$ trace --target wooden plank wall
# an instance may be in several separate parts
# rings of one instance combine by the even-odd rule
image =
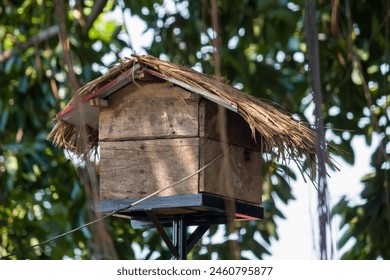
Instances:
[[[225,111],[226,118],[227,124],[227,134],[229,141],[229,143],[256,151],[260,151],[261,144],[261,140],[260,135],[256,132],[256,139],[253,139],[251,130],[249,126],[245,120],[238,114],[220,106],[208,100],[204,99],[200,101],[199,110],[199,125],[200,123],[199,131],[200,129],[199,136],[202,137],[212,139],[220,141],[221,136],[220,133],[220,126],[218,118],[218,108],[219,108]]]
[[[229,158],[229,166],[225,169],[222,164],[222,157],[200,174],[199,187],[199,191],[210,193],[258,204],[261,203],[262,196],[261,189],[262,185],[261,166],[261,156],[260,152],[254,151],[234,145],[233,144],[227,155]],[[214,159],[222,153],[221,142],[212,139],[200,138],[200,164],[203,166]],[[231,179],[230,183],[226,180]]]
[[[100,163],[100,199],[122,199],[146,196],[175,182],[195,172],[222,153],[218,120],[218,106],[211,101],[194,98],[193,94],[165,82],[148,82],[138,81],[128,85],[108,98],[108,107],[101,107],[99,115]],[[165,191],[158,195],[171,196],[182,194],[193,194],[204,192],[259,204],[261,200],[261,164],[260,143],[252,140],[250,126],[237,114],[227,110],[227,130],[229,141],[233,146],[229,153],[230,167],[226,169],[222,168],[221,159],[199,174],[171,189]],[[226,183],[227,171],[232,180],[232,184]]]
[[[119,199],[139,197],[145,196],[168,186],[197,171],[199,167],[199,138],[183,138],[181,139],[163,139],[111,142],[102,142],[100,147],[101,153],[100,166],[100,189],[101,199]],[[194,176],[186,181],[161,193],[160,195],[169,196],[181,194],[194,194],[198,193],[198,176]]]
[[[192,94],[182,89],[173,86],[167,82],[157,82],[152,83],[148,82],[137,81],[137,84],[133,83],[128,85],[109,97],[108,102],[109,107],[100,109],[99,120],[99,137],[100,141],[112,141],[136,139],[172,138],[189,137],[198,136],[198,102],[192,98]]]

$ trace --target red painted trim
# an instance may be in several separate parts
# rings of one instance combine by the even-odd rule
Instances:
[[[153,70],[145,68],[144,71],[148,73],[164,80],[168,80],[168,78],[162,74]]]
[[[247,220],[259,220],[259,218],[254,217],[242,214],[237,213],[234,215],[238,218],[244,219]]]
[[[115,80],[114,80],[95,90],[84,97],[76,103],[72,104],[68,106],[63,110],[56,114],[56,119],[60,118],[66,114],[72,111],[77,106],[80,104],[87,102],[92,99],[98,96],[111,87],[116,84],[117,80],[123,76],[127,75],[128,73],[131,69],[118,76]]]

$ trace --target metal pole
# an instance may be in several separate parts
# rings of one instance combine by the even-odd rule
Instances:
[[[169,237],[160,223],[157,217],[150,211],[146,211],[146,212],[154,225],[162,238],[169,249],[172,255],[172,259],[177,259],[179,256],[178,251],[175,245],[171,241]]]
[[[187,251],[186,247],[187,243],[186,234],[187,236],[187,230],[183,215],[174,215],[173,220],[173,244],[175,247],[178,253],[178,257],[177,259],[174,255],[172,259],[185,260],[186,260],[187,255]]]

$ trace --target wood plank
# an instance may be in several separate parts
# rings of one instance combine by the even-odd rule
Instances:
[[[254,151],[233,145],[228,154],[230,166],[225,169],[222,165],[222,158],[218,160],[200,173],[199,188],[200,192],[215,194],[257,204],[261,204],[262,192],[261,161],[261,156],[260,152]],[[221,144],[217,141],[205,138],[201,138],[200,145],[200,164],[203,166],[210,162],[222,153]],[[229,179],[231,183],[225,181]],[[230,184],[231,189],[228,188]]]
[[[197,171],[199,166],[199,138],[184,138],[182,139],[167,139],[128,141],[114,142],[101,142],[100,151],[101,156],[100,163],[100,199],[121,199],[139,197],[143,197],[180,180],[186,176]],[[198,193],[198,175],[195,175],[186,181],[178,185],[159,194],[161,196],[171,196],[181,194],[193,194]]]
[[[199,121],[200,125],[199,130],[199,136],[220,141],[221,137],[220,132],[220,122],[218,118],[218,108],[222,109],[226,112],[227,124],[227,131],[229,143],[256,151],[260,151],[261,149],[260,136],[257,132],[256,137],[256,142],[252,137],[252,133],[250,128],[246,121],[238,114],[224,108],[214,103],[207,100],[203,99],[200,104],[199,109]]]
[[[94,98],[89,100],[89,105],[93,107],[104,108],[108,107],[108,100],[103,99],[99,98]]]
[[[178,87],[173,87],[170,83],[164,82],[149,82],[137,81],[137,83],[132,83],[119,90],[108,98],[109,108],[100,108],[99,121],[99,139],[102,141],[110,141],[140,139],[193,137],[198,136],[199,131],[198,122],[198,102],[190,101],[193,99],[192,94]]]

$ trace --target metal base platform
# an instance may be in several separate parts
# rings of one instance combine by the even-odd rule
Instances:
[[[118,212],[117,216],[131,219],[131,225],[135,228],[155,227],[171,252],[174,259],[186,259],[187,255],[209,228],[213,224],[226,224],[234,221],[259,220],[263,218],[263,208],[258,205],[208,194],[193,194],[191,195],[181,195],[165,197],[153,197],[143,202],[128,209]],[[121,210],[140,199],[139,197],[134,199],[104,200],[100,202],[100,211],[106,213]],[[163,227],[173,227],[173,232],[172,241],[168,236]],[[192,234],[187,238],[187,226],[198,226]]]

